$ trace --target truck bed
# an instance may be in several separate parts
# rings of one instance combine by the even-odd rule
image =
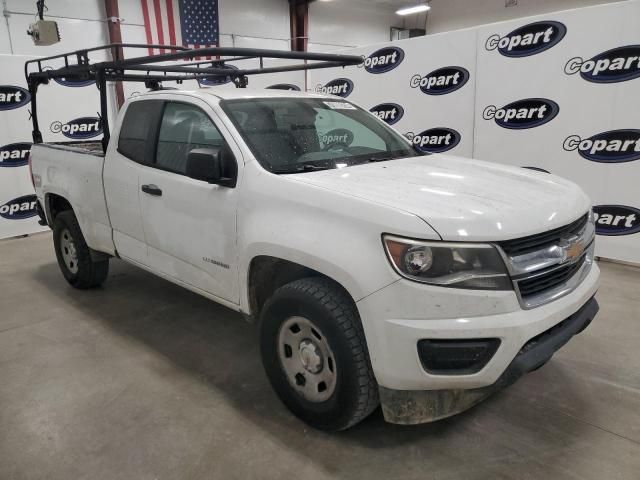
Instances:
[[[100,141],[74,141],[70,142],[37,143],[32,146],[30,155],[36,194],[41,205],[47,213],[50,196],[58,196],[70,203],[77,218],[88,245],[95,250],[110,253],[114,251],[111,229],[103,186],[103,169],[105,158]]]
[[[84,141],[53,142],[38,144],[39,147],[46,147],[55,149],[99,156],[104,158],[104,154],[101,141],[99,140],[88,140]]]

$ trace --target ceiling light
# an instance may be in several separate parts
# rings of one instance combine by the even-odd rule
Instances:
[[[415,6],[409,7],[405,7],[400,9],[395,12],[396,14],[404,16],[427,11],[431,8],[429,5],[425,4],[421,4]]]

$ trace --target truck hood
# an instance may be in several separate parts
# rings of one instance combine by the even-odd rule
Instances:
[[[410,212],[427,222],[444,240],[495,241],[521,237],[566,225],[584,214],[590,206],[590,200],[577,185],[560,177],[542,172],[446,155],[429,155],[354,166],[344,168],[290,175],[291,179]],[[346,204],[336,208],[349,208]]]

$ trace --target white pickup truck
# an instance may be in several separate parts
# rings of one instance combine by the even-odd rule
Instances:
[[[109,258],[118,257],[259,321],[261,350],[265,370],[277,394],[295,414],[318,429],[346,429],[368,416],[381,402],[386,420],[404,424],[431,421],[460,412],[544,363],[575,334],[585,328],[597,313],[598,268],[594,262],[594,222],[589,199],[574,183],[546,173],[442,155],[418,155],[407,140],[369,112],[340,97],[286,91],[203,88],[195,91],[157,90],[126,100],[104,155],[99,143],[35,144],[31,152],[32,175],[43,219],[51,226],[58,263],[67,282],[79,289],[99,286],[107,279]]]

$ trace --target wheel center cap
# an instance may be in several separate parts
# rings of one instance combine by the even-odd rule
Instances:
[[[299,345],[299,352],[300,360],[305,369],[311,373],[319,373],[323,367],[323,357],[321,352],[317,345],[312,341],[308,339],[303,339]]]

